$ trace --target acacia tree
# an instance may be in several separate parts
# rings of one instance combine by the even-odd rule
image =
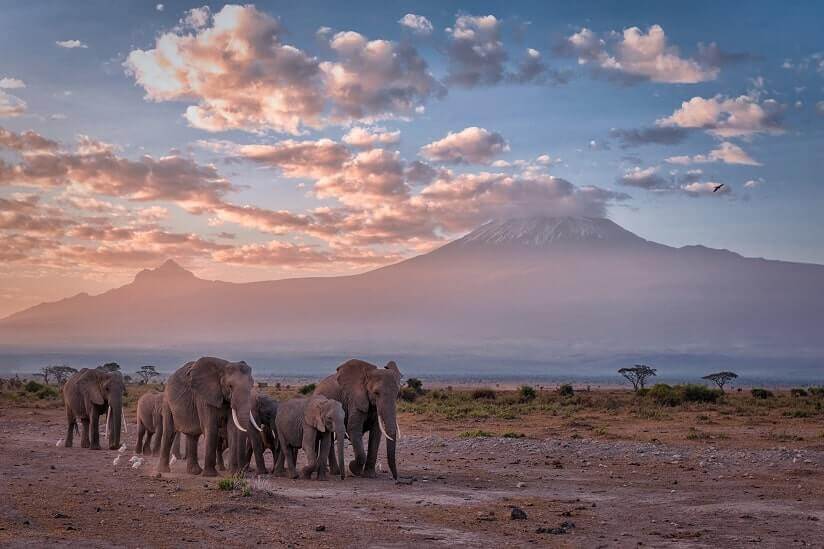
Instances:
[[[624,377],[633,385],[634,391],[637,391],[644,388],[647,378],[656,375],[657,370],[648,366],[636,364],[634,367],[627,367],[619,369],[618,373]]]
[[[736,373],[729,371],[723,371],[716,373],[710,374],[701,378],[703,379],[711,381],[717,385],[722,392],[724,392],[724,385],[739,377]]]
[[[48,384],[50,379],[54,379],[58,386],[62,386],[70,376],[78,371],[77,369],[66,365],[50,365],[52,366],[45,367],[41,370],[45,383]]]
[[[145,384],[150,383],[152,379],[161,375],[156,371],[155,366],[151,365],[144,365],[134,374],[141,379],[140,384]]]

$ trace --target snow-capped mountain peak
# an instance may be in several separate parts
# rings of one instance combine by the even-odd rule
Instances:
[[[537,248],[560,244],[591,243],[620,244],[632,242],[641,243],[646,241],[619,226],[610,220],[603,218],[566,216],[562,217],[534,216],[525,218],[490,221],[457,241],[464,246],[492,245],[497,246],[505,245]]]

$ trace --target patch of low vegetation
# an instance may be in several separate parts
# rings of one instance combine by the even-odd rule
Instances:
[[[494,435],[493,433],[479,429],[471,430],[462,432],[459,436],[462,438],[482,438],[493,437]]]
[[[646,393],[646,397],[663,406],[677,406],[686,402],[705,403],[715,403],[723,396],[723,392],[719,389],[711,389],[702,385],[691,384],[671,386],[666,384],[656,384]]]
[[[712,433],[704,431],[699,430],[693,427],[691,427],[686,437],[689,440],[707,441],[718,440],[724,440],[729,438],[728,434],[722,433]]]
[[[773,392],[763,388],[754,388],[750,391],[752,396],[757,399],[767,399],[775,397]]]
[[[504,433],[501,436],[504,438],[525,438],[526,436],[525,434],[520,432],[509,431]]]
[[[496,393],[494,389],[488,388],[479,388],[473,390],[471,394],[472,395],[472,399],[477,400],[485,399],[488,400],[496,400]]]
[[[763,436],[765,439],[770,440],[776,442],[799,442],[804,440],[804,438],[798,435],[792,433],[784,432],[770,432]]]
[[[519,393],[520,397],[523,402],[528,402],[536,398],[537,394],[536,390],[532,386],[524,385],[519,388]]]
[[[792,397],[805,397],[809,396],[809,394],[805,389],[801,388],[793,388],[790,392]]]
[[[563,397],[569,397],[574,396],[574,390],[571,384],[561,384],[558,389],[558,394]]]
[[[817,386],[815,387],[809,387],[808,391],[811,396],[818,397],[824,397],[824,386]]]
[[[302,395],[307,395],[311,394],[315,391],[316,387],[316,383],[311,383],[309,384],[303,385],[303,386],[299,388],[298,392]]]
[[[233,476],[219,480],[218,483],[218,489],[224,491],[239,491],[242,495],[247,496],[251,495],[251,487],[248,481],[242,477],[233,475]]]

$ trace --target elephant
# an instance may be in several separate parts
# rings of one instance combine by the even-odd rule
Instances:
[[[137,405],[137,441],[134,453],[139,454],[157,456],[160,450],[162,435],[162,418],[163,392],[159,393],[146,393],[139,398]],[[178,460],[183,458],[180,447],[180,438],[179,433],[174,433],[172,453]]]
[[[264,453],[267,449],[271,451],[275,464],[282,463],[283,458],[280,453],[276,427],[276,419],[278,407],[278,402],[269,396],[253,392],[252,414],[261,431],[254,430],[244,433],[235,428],[233,424],[228,424],[230,453],[229,457],[229,471],[238,472],[248,467],[254,454],[257,473],[262,474],[267,472],[265,464]]]
[[[251,414],[251,392],[253,384],[251,369],[244,361],[233,362],[213,357],[202,357],[196,361],[187,363],[169,377],[164,390],[162,439],[160,457],[157,466],[157,473],[169,472],[169,465],[173,434],[178,432],[186,436],[187,473],[195,475],[217,476],[216,464],[218,460],[218,453],[221,423],[231,417],[236,428],[245,433],[252,425],[260,431]],[[203,469],[198,464],[197,445],[200,435],[204,435],[206,440],[206,451]]]
[[[331,455],[340,465],[333,469],[340,472],[341,479],[345,478],[343,466],[343,455],[345,432],[345,414],[340,402],[327,398],[322,395],[314,395],[309,398],[294,398],[280,404],[276,422],[281,451],[285,458],[290,478],[297,478],[296,466],[297,450],[302,447],[307,457],[307,464],[301,471],[303,477],[308,479],[316,471],[318,480],[326,480],[326,456]],[[336,459],[332,451],[332,440],[335,436],[338,455]],[[283,467],[281,463],[279,469],[276,465],[275,474],[283,474]]]
[[[77,420],[80,419],[82,425],[81,444],[82,448],[100,449],[99,420],[100,415],[106,413],[108,446],[112,450],[120,448],[121,425],[125,422],[123,415],[123,396],[127,394],[122,375],[118,372],[109,372],[99,369],[83,368],[68,379],[63,388],[63,395],[67,418],[68,428],[64,444],[66,448],[72,447],[74,432],[77,428]]]
[[[335,373],[322,380],[313,393],[341,402],[345,413],[346,429],[355,454],[355,459],[349,463],[349,470],[356,476],[374,477],[377,458],[382,434],[387,440],[387,457],[388,465],[394,479],[398,479],[396,463],[396,443],[401,433],[397,422],[396,405],[400,390],[401,373],[395,362],[391,360],[383,369],[362,360],[352,359],[338,366]],[[368,453],[364,453],[363,434],[369,431]],[[329,457],[330,467],[335,461],[330,453]]]

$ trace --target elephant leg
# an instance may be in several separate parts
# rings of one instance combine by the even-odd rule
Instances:
[[[218,423],[216,415],[207,419],[207,423],[204,435],[206,444],[203,475],[207,477],[217,477],[216,463],[218,439]]]
[[[369,477],[374,477],[376,474],[376,465],[382,434],[380,431],[376,421],[369,432],[368,451],[364,472],[364,476]]]
[[[276,476],[284,476],[284,463],[285,459],[283,451],[284,446],[279,444],[278,450],[273,450],[273,459],[275,460],[272,473]]]
[[[89,419],[84,417],[81,421],[81,448],[90,448],[89,433]]]
[[[228,457],[228,470],[233,474],[237,473],[239,469],[238,456],[238,445],[240,442],[239,432],[232,422],[231,424],[227,426],[227,434],[229,450]]]
[[[160,448],[162,439],[162,425],[159,425],[152,436],[152,443],[150,451],[152,456],[158,456],[160,452]],[[145,453],[149,451],[148,448],[143,452]],[[148,440],[147,445],[148,447]]]
[[[145,427],[142,422],[138,422],[137,442],[135,448],[135,454],[144,454],[144,437],[147,436]],[[146,445],[148,445],[148,439],[152,435],[148,435],[146,442]]]
[[[217,446],[216,453],[216,469],[219,471],[226,471],[226,466],[224,460],[224,449],[221,444]]]
[[[186,452],[187,456],[187,473],[194,475],[198,475],[201,474],[202,470],[198,463],[198,450],[197,448],[199,435],[194,435],[186,433],[187,448]]]
[[[252,455],[254,455],[256,465],[255,465],[257,474],[266,474],[267,472],[264,456],[264,452],[262,436],[258,432],[254,433],[250,433],[249,439],[250,443],[250,447],[247,447],[247,450],[245,458],[246,463],[250,462]]]
[[[366,454],[363,445],[363,437],[362,424],[357,424],[353,425],[350,425],[348,431],[353,450],[356,458],[349,463],[349,468],[353,475],[358,476],[362,474],[364,466],[366,462]],[[330,453],[332,450],[330,447]]]
[[[313,472],[318,469],[318,464],[324,461],[317,453],[317,445],[318,431],[305,424],[303,432],[302,447],[307,459],[307,465],[302,470],[302,476],[306,479],[310,479]]]
[[[321,438],[319,444],[319,450],[317,464],[317,480],[322,481],[327,480],[327,464],[323,456],[329,455],[333,448],[331,443],[332,439],[332,433],[327,431]]]
[[[76,419],[71,411],[67,409],[67,419],[68,427],[66,436],[64,442],[64,447],[71,448],[73,444],[73,440],[74,430],[76,427],[77,420]]]
[[[91,424],[90,428],[91,442],[90,448],[94,450],[99,450],[100,446],[99,419],[100,415],[96,410],[92,410],[91,415]]]
[[[175,431],[173,419],[171,412],[165,406],[162,415],[162,434],[160,454],[160,458],[156,468],[157,472],[162,473],[170,471],[169,465],[172,442],[172,438],[178,435]]]
[[[173,439],[172,452],[176,459],[180,460],[185,459],[185,455],[181,449],[181,437],[179,433],[176,432],[172,434]]]

